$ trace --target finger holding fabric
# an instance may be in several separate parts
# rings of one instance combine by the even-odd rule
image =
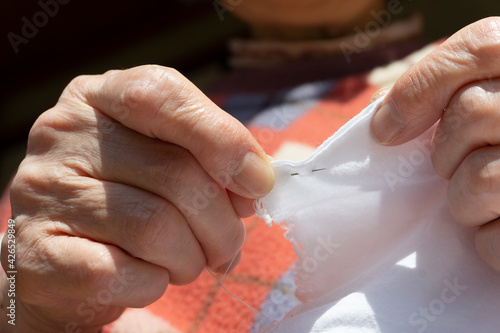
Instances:
[[[498,165],[500,161],[500,137],[498,130],[500,123],[499,94],[500,62],[500,18],[494,17],[479,21],[459,31],[402,76],[387,95],[382,106],[372,119],[371,130],[375,140],[386,145],[398,145],[417,137],[439,120],[439,124],[433,139],[431,157],[436,170],[443,178],[450,179],[448,194],[451,211],[460,223],[472,227],[480,227],[476,237],[476,246],[483,259],[494,268],[500,271],[500,239],[495,220],[500,216],[500,171]]]
[[[42,115],[31,129],[27,154],[13,182],[11,194],[12,212],[16,222],[18,279],[18,316],[22,325],[16,328],[32,332],[79,329],[83,332],[97,332],[101,326],[116,319],[126,307],[143,307],[153,302],[163,294],[168,283],[185,284],[196,278],[206,265],[215,270],[224,270],[238,254],[244,238],[244,231],[239,215],[247,212],[252,199],[267,193],[272,188],[273,172],[263,151],[243,125],[218,108],[186,79],[174,70],[157,66],[144,66],[124,71],[112,71],[100,76],[86,76],[75,79],[65,90],[56,106]],[[6,251],[2,251],[2,265],[6,267]],[[7,248],[5,238],[1,247]]]
[[[462,88],[453,98],[437,128],[434,139],[433,163],[437,168],[449,173],[450,182],[448,188],[448,197],[451,210],[458,222],[470,227],[479,227],[476,237],[476,246],[483,259],[494,268],[500,271],[500,252],[497,245],[500,241],[499,227],[500,205],[500,135],[498,129],[500,125],[500,79],[475,83]]]
[[[451,209],[458,221],[467,226],[477,227],[500,216],[500,131],[500,79],[473,83],[461,89],[456,93],[443,116],[437,128],[433,142],[433,161],[434,165],[444,177],[450,179],[448,194]]]

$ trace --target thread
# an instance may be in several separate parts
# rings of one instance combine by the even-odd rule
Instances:
[[[224,286],[223,281],[224,277],[226,276],[234,261],[237,256],[238,252],[240,252],[246,239],[246,229],[244,223],[240,220],[243,228],[244,236],[242,245],[233,257],[230,263],[223,274],[220,279],[217,276],[210,268],[206,267],[206,270],[219,282],[219,286],[226,292],[235,299],[243,304],[255,314],[255,316],[259,318],[259,325],[258,330],[260,330],[262,326],[262,316],[267,320],[270,325],[272,321],[265,315],[261,312],[249,304],[242,300],[231,292]]]
[[[327,169],[325,168],[317,168],[319,169],[314,169],[311,171],[312,173],[320,171],[323,171]],[[294,173],[289,174],[292,176],[298,176],[299,174],[298,172],[294,172]]]

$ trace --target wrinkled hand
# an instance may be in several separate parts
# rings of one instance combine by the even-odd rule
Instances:
[[[450,180],[448,188],[448,197],[451,210],[457,220],[464,225],[471,227],[479,227],[476,237],[476,247],[482,258],[495,269],[500,271],[500,71],[500,18],[488,18],[475,23],[459,31],[401,77],[387,95],[382,106],[373,118],[371,126],[372,133],[376,140],[384,144],[393,145],[401,144],[421,134],[440,119],[432,144],[431,155],[434,167],[441,176]]]
[[[244,126],[216,106],[184,77],[174,70],[157,66],[144,66],[122,71],[110,71],[103,75],[78,77],[69,84],[55,107],[41,115],[30,132],[27,154],[13,182],[11,194],[13,214],[17,228],[17,273],[18,323],[24,322],[26,332],[48,331],[95,332],[103,325],[117,319],[126,307],[143,307],[157,300],[164,292],[168,283],[185,284],[194,280],[206,265],[215,270],[225,270],[242,245],[244,233],[240,217],[251,215],[253,199],[266,194],[273,186],[274,174],[264,152]],[[1,263],[6,268],[6,242],[4,238]]]

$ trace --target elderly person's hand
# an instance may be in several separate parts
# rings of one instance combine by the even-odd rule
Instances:
[[[448,195],[451,211],[459,222],[468,227],[479,227],[476,236],[476,246],[479,253],[488,264],[500,272],[500,67],[500,18],[488,18],[466,27],[454,35],[401,77],[386,97],[384,104],[376,114],[372,122],[372,132],[376,140],[384,144],[393,145],[401,144],[421,134],[439,119],[440,121],[432,142],[432,160],[436,170],[443,177],[449,180]]]
[[[101,326],[116,319],[126,307],[143,307],[157,300],[165,291],[168,284],[185,284],[194,280],[206,266],[219,271],[225,270],[242,246],[244,231],[240,218],[253,213],[252,200],[266,194],[273,186],[274,174],[264,152],[244,126],[214,104],[184,77],[174,70],[157,66],[145,66],[123,71],[111,71],[103,75],[78,77],[68,85],[56,106],[46,112],[37,120],[30,133],[27,154],[12,184],[11,198],[17,238],[17,328],[19,332],[97,332]],[[2,266],[7,270],[7,243],[5,238],[2,248]]]

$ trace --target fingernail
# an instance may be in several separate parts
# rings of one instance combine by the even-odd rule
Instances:
[[[377,111],[372,120],[371,125],[371,131],[372,135],[377,142],[381,144],[389,144],[395,140],[402,131],[404,127],[404,124],[399,114],[391,104],[392,103],[388,102]]]
[[[266,195],[272,188],[274,184],[274,171],[270,163],[253,152],[249,152],[244,157],[239,166],[235,171],[233,178],[234,183],[254,197],[260,197]]]
[[[371,104],[383,96],[388,95],[386,94],[390,91],[390,87],[384,87],[380,89],[373,94],[368,104],[370,105]]]

